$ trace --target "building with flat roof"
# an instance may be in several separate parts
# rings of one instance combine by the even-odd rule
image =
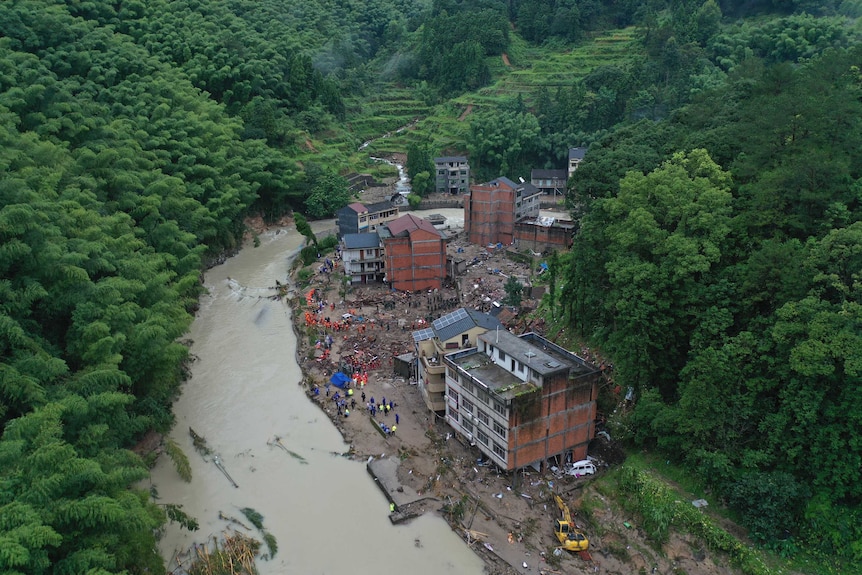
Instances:
[[[458,194],[465,193],[469,190],[470,167],[466,157],[462,156],[448,156],[444,157],[439,157],[434,159],[435,167],[435,192],[440,193]]]
[[[418,385],[424,401],[429,410],[437,412],[445,412],[445,367],[442,359],[445,354],[462,349],[476,347],[477,337],[489,330],[502,328],[501,323],[493,316],[466,308],[460,308],[433,321],[429,327],[417,330],[412,333],[417,361],[416,373],[418,378]]]
[[[477,336],[477,348],[459,351],[443,356],[446,372],[446,420],[452,428],[504,470],[509,471],[530,467],[540,470],[549,462],[556,466],[586,458],[588,444],[595,434],[596,403],[600,370],[575,354],[534,333],[516,336],[503,329],[496,329]]]

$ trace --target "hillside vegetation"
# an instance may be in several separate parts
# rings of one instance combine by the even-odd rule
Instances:
[[[736,513],[756,543],[790,556],[806,553],[822,572],[850,572],[862,562],[862,470],[860,272],[862,268],[862,82],[857,1],[769,0],[510,0],[372,0],[283,2],[275,0],[5,1],[0,4],[0,568],[9,573],[159,573],[154,534],[170,518],[194,529],[195,519],[130,487],[147,475],[146,463],[127,449],[150,430],[167,431],[188,351],[181,342],[201,294],[200,270],[239,246],[248,214],[274,219],[294,210],[325,218],[351,199],[342,175],[370,167],[368,155],[406,151],[414,182],[431,182],[430,157],[445,153],[468,153],[475,179],[528,176],[531,168],[561,167],[570,146],[589,146],[586,160],[571,182],[568,202],[579,227],[573,251],[551,259],[556,286],[544,304],[611,359],[619,388],[634,390],[635,406],[611,420],[618,438],[662,453],[699,479]],[[602,398],[610,413],[616,398]]]

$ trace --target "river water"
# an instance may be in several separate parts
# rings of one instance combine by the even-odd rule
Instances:
[[[181,482],[168,457],[161,457],[150,475],[160,502],[182,504],[185,512],[198,519],[201,529],[193,534],[169,524],[159,546],[171,569],[178,551],[221,534],[229,523],[218,518],[220,512],[250,525],[240,510],[249,506],[264,516],[263,526],[277,539],[278,551],[272,560],[257,562],[262,575],[286,574],[409,573],[413,575],[448,573],[481,574],[484,565],[441,518],[428,514],[396,528],[388,521],[389,504],[366,471],[365,464],[336,455],[349,449],[331,423],[305,395],[299,384],[302,374],[295,360],[296,343],[287,304],[265,298],[274,292],[266,288],[286,279],[290,259],[301,246],[301,236],[292,230],[262,234],[259,248],[246,247],[236,256],[207,272],[204,281],[209,294],[203,298],[190,334],[195,362],[174,408],[177,424],[171,435],[189,457],[193,474],[192,483]],[[239,488],[234,488],[216,466],[193,450],[188,427],[203,435]],[[275,436],[307,463],[266,443]],[[262,539],[255,529],[250,534]]]

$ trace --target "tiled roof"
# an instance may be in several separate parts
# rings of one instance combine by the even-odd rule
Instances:
[[[471,309],[459,308],[451,313],[443,316],[434,321],[432,325],[437,337],[442,341],[448,340],[473,328],[478,326],[488,330],[494,329],[502,326],[497,319],[489,315]]]
[[[360,233],[356,234],[344,234],[343,239],[344,245],[346,249],[366,249],[379,247],[380,243],[380,239],[377,233]]]
[[[587,151],[587,148],[581,147],[575,147],[569,149],[569,153],[568,155],[569,159],[583,159]]]
[[[568,172],[564,169],[560,170],[554,169],[533,169],[531,172],[531,179],[566,179]]]
[[[385,225],[393,236],[399,235],[405,232],[409,233],[418,229],[422,229],[440,236],[440,231],[435,229],[431,223],[424,219],[411,214],[406,214]]]

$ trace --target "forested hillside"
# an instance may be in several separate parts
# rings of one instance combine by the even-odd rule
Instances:
[[[181,511],[130,487],[148,474],[145,463],[128,449],[149,430],[167,430],[188,350],[181,342],[201,294],[200,273],[209,262],[238,246],[248,214],[275,219],[295,209],[323,218],[349,200],[341,176],[362,167],[358,144],[395,128],[402,119],[382,114],[388,98],[399,99],[416,128],[386,142],[424,156],[467,151],[479,177],[522,176],[532,167],[556,167],[571,145],[589,145],[587,158],[570,184],[569,205],[580,227],[559,277],[560,296],[571,325],[613,359],[617,384],[636,390],[636,405],[616,420],[615,432],[635,444],[661,450],[699,475],[732,507],[756,540],[791,554],[804,547],[830,569],[862,563],[862,457],[860,273],[862,269],[862,71],[858,40],[860,1],[616,0],[310,0],[301,2],[238,0],[68,1],[6,0],[0,4],[0,503],[0,570],[12,573],[159,573],[155,536],[168,517],[195,526]],[[453,100],[478,106],[454,131],[462,110]]]

